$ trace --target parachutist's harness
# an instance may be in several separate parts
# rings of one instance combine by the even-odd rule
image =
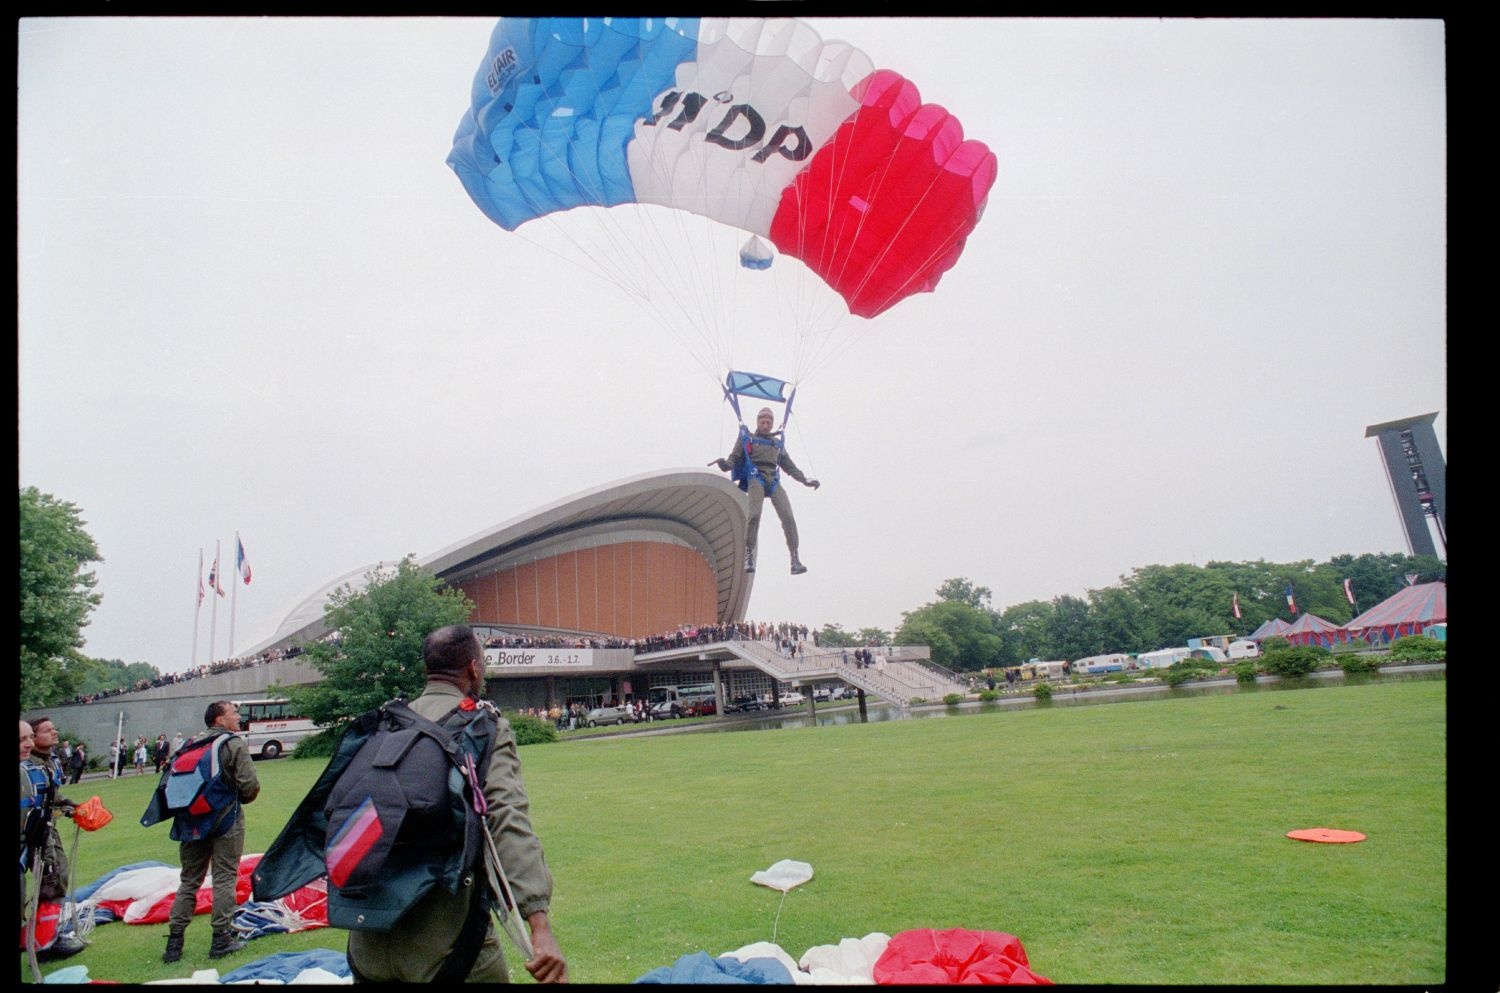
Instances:
[[[777,451],[777,462],[784,447],[784,433],[780,431],[774,432],[769,436],[752,435],[747,426],[742,423],[739,430],[739,442],[744,454],[744,460],[739,466],[735,467],[731,478],[738,484],[742,491],[747,491],[752,480],[762,485],[766,497],[772,496],[780,484],[780,471],[772,469],[772,477],[769,481],[752,459],[752,448],[757,443],[774,445]]]

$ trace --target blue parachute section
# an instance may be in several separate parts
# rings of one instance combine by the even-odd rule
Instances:
[[[655,95],[671,86],[678,64],[696,55],[699,21],[693,18],[514,18],[502,18],[492,35],[489,52],[472,85],[471,106],[460,123],[448,161],[478,207],[506,231],[545,214],[582,205],[612,206],[637,200],[628,172],[626,149],[638,120],[650,116]]]

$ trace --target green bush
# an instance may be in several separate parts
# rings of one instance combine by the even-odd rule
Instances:
[[[995,690],[986,689],[978,692],[978,700],[985,702],[995,701],[1000,695],[999,691]]]
[[[1287,649],[1292,647],[1289,641],[1285,637],[1279,636],[1271,636],[1264,639],[1261,643],[1260,647],[1263,655],[1274,650]]]
[[[1036,700],[1041,701],[1050,701],[1053,695],[1051,686],[1044,682],[1037,685],[1033,690],[1033,694]]]
[[[1251,683],[1255,682],[1259,669],[1257,662],[1253,659],[1244,659],[1235,664],[1232,669],[1237,681],[1241,683]]]
[[[554,725],[549,719],[517,713],[504,715],[513,729],[518,747],[530,744],[557,742],[558,736]]]
[[[1372,672],[1378,670],[1379,662],[1377,657],[1369,655],[1343,654],[1338,657],[1339,666],[1345,674]]]
[[[1269,673],[1284,677],[1295,677],[1305,675],[1317,669],[1332,657],[1331,651],[1323,646],[1308,645],[1276,649],[1265,654],[1261,661],[1262,668]]]
[[[344,727],[326,729],[300,740],[291,754],[294,759],[316,759],[325,760],[332,757],[343,734]]]
[[[964,695],[959,693],[950,693],[945,695],[943,699],[944,703],[951,706],[956,705],[962,702],[964,698]]]
[[[1169,686],[1177,686],[1189,680],[1211,676],[1217,674],[1219,670],[1218,663],[1205,659],[1187,658],[1174,663],[1167,668],[1164,677]]]
[[[1446,657],[1446,642],[1424,635],[1417,635],[1399,638],[1392,644],[1390,656],[1393,661],[1443,661]]]

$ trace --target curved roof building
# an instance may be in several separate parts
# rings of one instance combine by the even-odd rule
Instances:
[[[742,620],[754,579],[741,568],[745,549],[747,501],[743,493],[723,475],[698,468],[646,473],[597,487],[534,510],[417,560],[440,579],[463,590],[475,606],[470,623],[606,635],[628,638],[664,633],[680,626]],[[342,575],[292,609],[271,639],[251,649],[249,654],[315,640],[327,633],[322,614],[331,592],[393,562],[382,562]]]

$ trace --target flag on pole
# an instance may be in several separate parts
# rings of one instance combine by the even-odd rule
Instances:
[[[1409,586],[1415,585],[1420,574],[1414,573],[1404,575],[1408,585]]]
[[[208,576],[208,586],[221,598],[225,596],[225,592],[219,584],[219,557],[216,551],[216,556]]]
[[[248,562],[242,542],[237,532],[236,536],[237,548],[237,568],[244,584],[249,585],[251,581],[252,572]]]
[[[200,547],[200,562],[197,576],[198,580],[197,605],[200,606],[206,595],[203,580],[202,565],[203,567],[203,552]]]
[[[1354,605],[1355,603],[1355,598],[1352,592],[1352,583],[1351,579],[1347,578],[1343,581],[1343,587],[1346,598],[1349,604]]]
[[[1295,602],[1293,588],[1289,581],[1286,587],[1285,592],[1286,601],[1291,613],[1295,615],[1298,609]]]
[[[1232,608],[1233,616],[1237,619],[1241,619],[1242,615],[1240,606],[1238,602],[1237,591],[1233,595]]]

